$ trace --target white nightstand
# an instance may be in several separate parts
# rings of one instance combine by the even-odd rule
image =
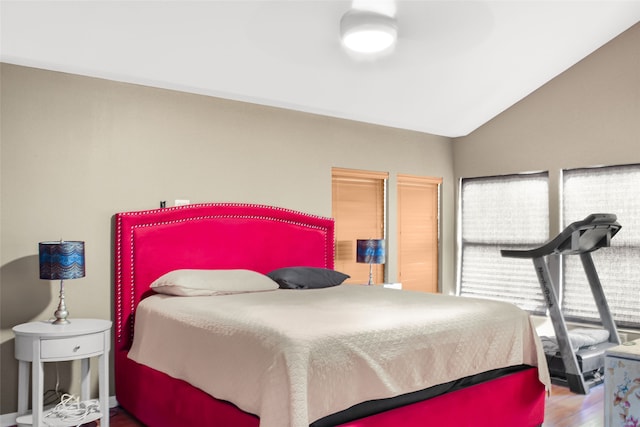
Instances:
[[[48,322],[34,322],[22,324],[12,328],[15,335],[15,356],[19,362],[18,413],[17,424],[26,425],[42,426],[44,414],[43,409],[43,363],[81,359],[81,401],[90,399],[90,369],[89,358],[98,356],[99,363],[99,399],[100,413],[94,413],[81,423],[89,422],[101,418],[100,427],[109,427],[108,389],[109,385],[109,356],[111,337],[110,331],[112,322],[108,320],[92,319],[71,319],[68,325],[54,325]],[[32,414],[26,415],[28,411],[29,363],[31,363],[32,397]],[[48,419],[48,424],[59,426],[75,425],[79,423],[55,423]]]

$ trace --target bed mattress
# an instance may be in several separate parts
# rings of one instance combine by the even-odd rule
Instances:
[[[528,314],[511,304],[477,299],[388,289],[372,286],[343,285],[324,289],[288,290],[205,297],[177,297],[154,295],[143,300],[138,307],[135,322],[135,336],[129,357],[135,361],[190,383],[219,399],[230,401],[244,411],[258,415],[261,427],[306,427],[315,421],[363,402],[403,395],[455,380],[500,368],[523,365],[538,366],[541,383],[550,386],[544,353]]]

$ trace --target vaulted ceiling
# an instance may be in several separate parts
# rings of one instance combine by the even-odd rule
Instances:
[[[466,135],[640,21],[640,1],[620,0],[455,1],[399,0],[394,3],[399,37],[393,52],[374,59],[356,58],[346,52],[339,40],[339,23],[342,15],[354,5],[352,1],[335,0],[127,1],[2,1],[0,6],[1,30],[0,58],[3,62],[184,91],[454,137]],[[362,5],[367,0],[352,0]]]

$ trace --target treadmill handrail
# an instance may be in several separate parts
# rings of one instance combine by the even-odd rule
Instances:
[[[599,213],[588,215],[585,219],[578,221],[572,223],[553,239],[549,241],[542,246],[537,248],[526,250],[501,250],[502,257],[527,258],[538,258],[552,254],[579,254],[596,250],[602,247],[606,247],[610,246],[610,239],[620,230],[621,226],[617,221],[616,214]]]

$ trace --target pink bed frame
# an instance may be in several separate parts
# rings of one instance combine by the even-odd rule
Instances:
[[[242,411],[230,403],[218,400],[185,382],[132,361],[126,356],[133,340],[135,311],[138,303],[153,292],[148,287],[154,279],[167,272],[178,268],[217,269],[245,268],[265,273],[277,268],[289,266],[306,266],[334,268],[334,224],[332,219],[269,206],[241,204],[199,204],[179,207],[116,214],[114,243],[115,301],[115,343],[114,350],[116,395],[119,405],[149,427],[201,426],[238,427],[257,427],[260,419]],[[343,424],[342,427],[386,427],[396,425],[407,427],[431,425],[447,425],[483,427],[508,426],[540,426],[543,421],[546,392],[535,367],[430,399]]]

